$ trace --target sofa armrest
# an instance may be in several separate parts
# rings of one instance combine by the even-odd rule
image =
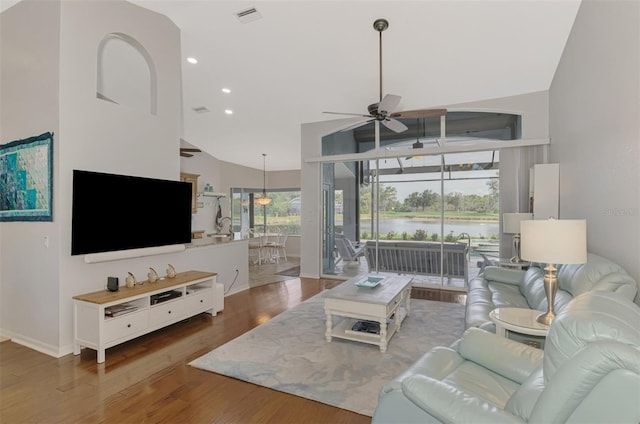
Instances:
[[[415,374],[426,375],[433,378],[442,379],[465,361],[458,353],[455,349],[442,346],[436,346],[422,356],[409,367],[384,386],[382,392],[389,390],[400,388],[400,383],[406,378]]]
[[[489,403],[462,391],[445,382],[421,375],[415,375],[403,380],[402,389],[404,395],[417,406],[440,421],[448,423],[460,422],[471,423],[525,423],[519,417],[504,411]]]
[[[542,350],[508,339],[504,338],[480,329],[472,327],[465,331],[458,347],[458,354],[466,359],[484,367],[497,374],[521,384],[528,378],[530,374],[542,366],[544,354]]]
[[[508,284],[519,285],[523,279],[526,271],[495,267],[486,267],[483,275],[486,280],[491,281],[495,281]]]

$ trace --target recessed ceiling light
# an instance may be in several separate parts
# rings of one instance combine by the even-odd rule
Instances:
[[[226,114],[230,115],[233,114],[233,111],[229,109],[225,109],[224,113],[225,111],[225,115]]]
[[[231,93],[231,90],[228,88],[222,88],[222,92],[227,93],[225,94]]]
[[[187,61],[192,64],[197,64],[198,62],[198,60],[196,58],[190,57],[186,59],[188,60]]]

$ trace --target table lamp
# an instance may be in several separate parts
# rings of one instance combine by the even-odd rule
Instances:
[[[503,232],[509,234],[515,234],[514,239],[515,256],[509,260],[513,263],[521,263],[526,262],[520,257],[521,251],[521,235],[520,224],[522,221],[531,220],[533,216],[531,213],[503,213]]]
[[[530,220],[521,222],[521,232],[523,240],[522,247],[522,257],[528,261],[546,263],[544,282],[544,286],[547,299],[547,312],[537,316],[537,322],[548,325],[552,322],[555,316],[554,303],[557,287],[556,268],[554,264],[578,264],[587,262],[586,235],[586,220],[558,220],[551,218],[547,220]]]

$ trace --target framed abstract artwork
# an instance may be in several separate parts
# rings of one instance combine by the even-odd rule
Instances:
[[[0,146],[0,221],[53,221],[53,133],[46,133],[25,139],[13,141]]]

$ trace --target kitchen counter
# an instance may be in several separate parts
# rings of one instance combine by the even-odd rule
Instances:
[[[235,239],[227,235],[222,235],[212,234],[200,239],[193,239],[191,243],[184,245],[187,249],[200,247],[207,246],[217,246],[231,244],[241,242],[245,242],[249,239]]]

